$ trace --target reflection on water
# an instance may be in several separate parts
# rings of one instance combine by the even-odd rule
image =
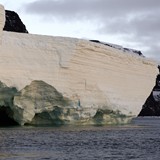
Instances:
[[[53,160],[93,160],[106,159],[113,160],[111,159],[121,160],[128,159],[147,160],[145,159],[159,160],[160,155],[159,151],[160,141],[160,118],[138,118],[134,119],[130,125],[116,126],[78,126],[49,127],[33,127],[29,126],[25,127],[16,127],[0,128],[0,160],[44,160],[48,159]]]

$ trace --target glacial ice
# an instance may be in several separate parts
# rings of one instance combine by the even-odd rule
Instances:
[[[56,123],[51,120],[58,118],[60,123],[73,124],[71,123],[89,124],[98,123],[105,124],[125,122],[126,120],[138,115],[146,99],[154,86],[155,80],[158,73],[157,64],[153,61],[145,58],[136,54],[131,54],[127,50],[119,49],[102,44],[96,43],[81,39],[62,37],[58,37],[18,33],[3,31],[5,17],[4,16],[4,7],[0,5],[0,80],[9,87],[13,87],[17,89],[18,93],[12,97],[14,100],[11,106],[13,113],[13,119],[21,125],[27,124]],[[52,105],[50,97],[46,97],[45,92],[41,99],[34,99],[38,89],[29,91],[30,99],[22,98],[25,92],[26,86],[32,85],[35,81],[41,81],[55,88],[62,96],[63,101],[56,101],[56,104]],[[47,98],[46,102],[43,98]],[[69,106],[65,104],[69,102]]]

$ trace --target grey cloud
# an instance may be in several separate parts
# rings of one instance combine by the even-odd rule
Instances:
[[[153,14],[147,14],[142,16],[135,16],[132,20],[128,21],[129,20],[125,17],[117,17],[113,20],[108,23],[107,22],[104,22],[104,24],[102,28],[99,28],[99,32],[102,34],[107,34],[105,33],[114,34],[120,34],[132,37],[137,41],[137,40],[146,42],[151,41],[158,41],[160,37],[160,33],[159,31],[160,27],[160,23],[159,18],[160,20],[160,14],[156,15],[157,13],[155,15]]]
[[[70,18],[70,16],[75,17],[79,15],[83,17],[84,16],[88,18],[96,17],[99,18],[104,18],[110,16],[114,17],[115,15],[119,16],[124,14],[129,13],[141,12],[150,10],[159,10],[160,1],[154,0],[133,0],[83,0],[78,1],[74,0],[38,0],[31,3],[27,3],[25,6],[25,10],[29,13],[36,14],[49,15],[58,16],[66,18],[66,17]],[[152,3],[155,1],[157,3]],[[100,17],[97,16],[102,16]]]
[[[160,20],[160,12],[158,11],[152,13],[152,12],[144,14],[140,16],[136,16],[132,19],[129,22],[128,19],[125,17],[117,17],[109,23],[105,22],[103,28],[99,29],[99,32],[102,34],[116,34],[123,35],[123,39],[126,40],[126,44],[128,42],[135,42],[140,44],[140,46],[148,47],[148,48],[147,52],[145,49],[145,55],[159,58],[160,60],[160,47],[159,43],[160,35],[159,29],[160,31],[160,23],[159,18]]]
[[[159,51],[160,46],[154,46],[156,45],[152,46],[152,49],[150,49],[147,51],[145,53],[147,57],[151,57],[160,62],[160,49]],[[151,54],[152,52],[152,56]],[[159,64],[160,64],[160,63],[159,62]]]
[[[146,44],[148,46],[148,50],[146,51],[146,55],[151,55],[160,59],[160,57],[158,54],[160,46],[159,46],[158,42],[160,38],[160,31],[159,33],[160,25],[160,13],[159,9],[160,5],[160,1],[156,0],[82,0],[78,1],[74,0],[38,0],[31,3],[26,3],[24,10],[29,14],[36,14],[45,17],[59,18],[65,22],[65,21],[69,22],[73,22],[74,20],[81,21],[85,19],[90,20],[90,21],[95,20],[96,22],[101,24],[97,31],[99,34],[108,35],[122,35],[127,44],[128,39],[130,43],[138,43],[145,47]]]

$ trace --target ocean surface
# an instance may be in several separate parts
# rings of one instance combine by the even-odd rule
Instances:
[[[126,125],[108,126],[72,126],[50,127],[33,127],[29,126],[21,127],[6,127],[0,128],[0,160],[160,160],[160,118],[147,117],[149,118],[137,118],[133,120],[131,124]]]

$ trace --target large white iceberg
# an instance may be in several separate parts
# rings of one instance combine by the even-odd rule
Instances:
[[[157,64],[150,60],[140,56],[129,53],[125,51],[101,44],[96,43],[85,40],[73,38],[59,37],[47,36],[28,34],[9,32],[3,31],[5,19],[4,8],[0,5],[0,80],[8,86],[16,87],[19,91],[34,80],[41,80],[53,86],[65,97],[78,104],[78,108],[79,104],[84,111],[83,115],[88,115],[96,116],[97,112],[103,111],[106,115],[102,117],[107,121],[111,119],[107,117],[112,113],[117,113],[117,115],[125,115],[129,117],[134,117],[138,115],[141,109],[141,107],[150,93],[155,83],[155,80],[158,73]],[[25,125],[25,122],[21,123]],[[88,114],[90,112],[93,114]]]

